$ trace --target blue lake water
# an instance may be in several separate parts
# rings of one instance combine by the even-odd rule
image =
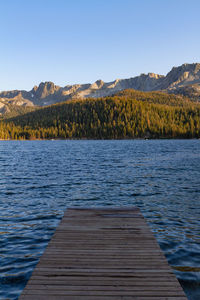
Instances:
[[[140,140],[106,141],[72,141],[0,141],[0,299],[17,299],[25,285],[67,207],[74,206],[138,206],[146,218],[176,275],[180,281],[189,299],[195,300],[200,299],[200,140]]]

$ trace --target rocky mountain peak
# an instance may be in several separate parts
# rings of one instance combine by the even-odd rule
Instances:
[[[104,81],[100,79],[95,82],[98,87],[102,87],[104,85]]]
[[[92,84],[81,84],[67,85],[64,87],[56,86],[52,81],[41,82],[38,86],[34,86],[31,91],[17,90],[0,92],[1,106],[5,106],[11,104],[25,106],[37,105],[41,106],[50,105],[54,103],[65,101],[71,99],[91,97],[95,98],[100,97],[108,96],[120,91],[127,89],[133,89],[143,91],[164,91],[170,93],[185,95],[196,100],[200,100],[200,63],[196,63],[190,64],[186,63],[177,67],[173,67],[169,73],[165,76],[153,73],[143,74],[127,79],[117,79],[111,82],[106,83],[100,79]]]
[[[176,67],[173,67],[169,73],[167,74],[159,87],[160,90],[165,89],[172,89],[183,86],[195,83],[200,83],[200,64],[198,63],[191,64],[185,63],[180,66]]]
[[[91,88],[93,89],[97,89],[101,88],[104,84],[104,82],[100,79],[95,82],[96,83],[91,84]]]
[[[148,77],[157,79],[165,77],[163,76],[165,75],[161,75],[153,73],[148,73]]]
[[[171,71],[167,74],[174,73],[174,74],[176,73],[177,75],[181,74],[185,72],[197,73],[200,69],[200,63],[195,63],[191,64],[186,63],[182,64],[183,65],[177,67],[173,67]]]
[[[32,92],[35,97],[40,98],[45,98],[50,95],[56,93],[54,92],[60,89],[60,87],[55,85],[53,82],[48,81],[46,82],[41,82],[38,87],[36,86],[34,86],[34,87],[31,92]]]

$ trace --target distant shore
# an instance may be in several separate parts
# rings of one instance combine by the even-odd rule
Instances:
[[[199,138],[184,138],[182,137],[178,138],[163,137],[159,138],[125,138],[107,139],[103,139],[95,138],[97,139],[91,138],[80,138],[82,139],[74,138],[68,138],[64,139],[60,138],[50,139],[0,139],[0,141],[74,141],[82,141],[80,140],[89,141],[106,141],[123,140],[200,140],[200,136]]]

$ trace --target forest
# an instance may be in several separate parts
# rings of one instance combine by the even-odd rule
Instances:
[[[187,98],[180,96],[158,92],[143,92],[132,90],[124,90],[110,97],[71,100],[38,109],[12,118],[8,117],[0,120],[0,139],[32,139],[121,139],[150,138],[154,139],[161,138],[200,138],[200,103],[191,101]]]

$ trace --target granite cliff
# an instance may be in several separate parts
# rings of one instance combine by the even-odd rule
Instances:
[[[0,92],[0,113],[3,114],[9,112],[11,106],[22,106],[27,107],[40,106],[44,106],[72,99],[91,97],[92,98],[102,97],[112,95],[122,90],[129,89],[129,88],[142,91],[163,91],[169,93],[179,94],[187,96],[195,100],[200,101],[200,63],[194,63],[192,64],[184,64],[178,67],[173,67],[171,71],[166,76],[152,73],[142,74],[139,76],[127,79],[116,79],[115,81],[107,83],[101,80],[97,80],[94,84],[81,84],[67,85],[63,87],[56,85],[52,82],[43,82],[38,85],[40,86],[34,86],[31,91],[20,90],[6,91]]]

